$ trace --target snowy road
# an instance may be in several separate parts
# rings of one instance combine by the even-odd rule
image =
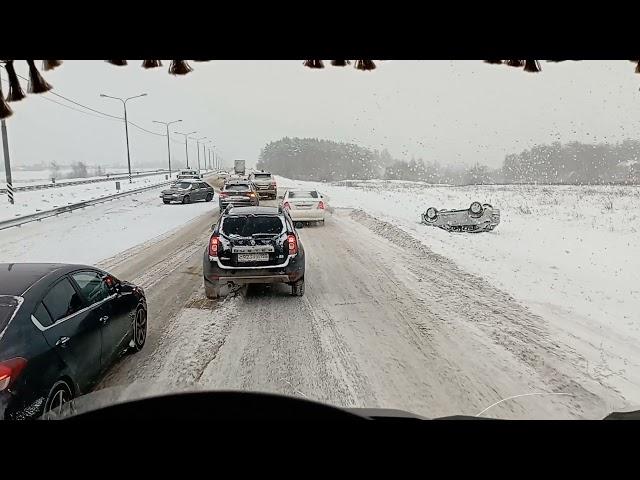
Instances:
[[[503,398],[515,395],[548,392],[568,394],[523,397],[497,405],[488,415],[505,418],[600,418],[627,403],[602,377],[590,376],[581,366],[584,362],[579,353],[550,336],[546,322],[509,296],[437,254],[396,227],[373,218],[358,210],[336,209],[324,226],[300,229],[307,254],[306,292],[304,297],[291,297],[287,286],[254,286],[236,290],[221,300],[206,300],[202,286],[202,255],[215,215],[203,214],[165,238],[136,247],[100,265],[145,287],[149,306],[149,337],[143,352],[122,358],[97,388],[141,382],[156,382],[166,385],[196,385],[203,388],[260,390],[295,395],[343,406],[399,408],[427,416],[475,414]]]

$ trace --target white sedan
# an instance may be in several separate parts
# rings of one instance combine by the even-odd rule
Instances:
[[[321,222],[324,224],[327,205],[327,198],[316,190],[290,189],[285,192],[282,201],[283,208],[288,210],[292,220],[303,222]]]

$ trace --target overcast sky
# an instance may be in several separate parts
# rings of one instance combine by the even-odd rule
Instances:
[[[395,158],[410,159],[412,155],[444,164],[479,162],[498,167],[507,153],[518,152],[535,144],[555,141],[614,142],[627,138],[637,138],[640,131],[640,75],[634,74],[634,65],[628,61],[543,62],[543,71],[535,75],[505,66],[488,65],[480,61],[379,61],[377,70],[365,72],[329,66],[322,70],[305,69],[300,61],[256,61],[191,62],[194,72],[178,78],[167,73],[168,61],[159,69],[143,70],[139,61],[130,61],[127,67],[116,67],[101,61],[67,61],[57,70],[42,73],[57,93],[111,115],[122,115],[122,103],[98,97],[100,93],[124,97],[146,92],[149,96],[128,102],[129,119],[150,130],[162,133],[165,128],[150,121],[183,119],[173,130],[198,131],[198,135],[210,137],[229,165],[234,158],[245,158],[250,165],[254,164],[262,146],[285,136],[312,137],[351,142],[375,149],[387,148]],[[12,161],[15,165],[43,161],[65,163],[82,160],[89,164],[127,165],[123,123],[77,112],[30,94],[25,100],[12,104],[14,115],[7,120]],[[130,137],[133,167],[139,160],[166,162],[166,140],[131,128]],[[172,143],[172,155],[184,162],[184,144]],[[18,73],[27,76],[26,62],[18,61]],[[193,166],[196,146],[191,146],[190,160]],[[42,95],[69,104],[59,98],[46,94]]]

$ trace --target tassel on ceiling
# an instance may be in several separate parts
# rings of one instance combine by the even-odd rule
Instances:
[[[169,70],[169,73],[173,75],[185,75],[189,73],[193,70],[188,63],[184,60],[172,60]]]
[[[128,65],[128,64],[127,60],[106,60],[106,62],[116,66],[124,66]]]
[[[43,69],[46,71],[52,70],[62,65],[63,62],[60,60],[43,60]]]
[[[28,92],[38,94],[47,92],[53,88],[42,76],[35,65],[35,60],[27,60],[29,68],[29,75]]]
[[[4,98],[4,94],[3,96],[2,91],[0,88],[0,119],[4,119],[10,117],[13,113],[13,112],[9,105]]]
[[[324,64],[322,60],[307,60],[302,64],[306,67],[314,69],[320,69],[324,68]]]
[[[361,70],[366,71],[374,70],[376,67],[375,63],[371,60],[356,60],[355,67],[357,70]]]
[[[506,65],[513,67],[517,67],[519,68],[524,66],[525,64],[523,60],[508,60],[504,63],[506,63]]]
[[[26,96],[21,86],[13,64],[14,60],[10,60],[5,63],[5,68],[7,72],[9,79],[9,92],[6,98],[7,102],[13,102],[21,100],[25,98]]]
[[[145,69],[151,69],[163,66],[161,60],[144,60],[141,66]]]
[[[529,72],[536,73],[541,71],[541,67],[538,61],[536,60],[525,60],[524,71]]]

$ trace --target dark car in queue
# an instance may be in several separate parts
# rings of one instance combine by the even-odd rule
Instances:
[[[228,284],[239,285],[258,283],[285,283],[291,286],[291,295],[300,296],[304,295],[305,252],[301,240],[287,211],[277,207],[234,207],[223,212],[213,230],[209,243],[204,252],[203,265],[204,287],[207,298],[218,298],[221,287]]]
[[[223,212],[226,207],[230,205],[237,206],[259,206],[259,197],[254,184],[252,182],[245,180],[230,180],[225,182],[219,194],[219,204],[220,212]]]
[[[184,180],[180,180],[171,185],[170,188],[162,191],[160,196],[165,204],[176,202],[186,204],[196,201],[204,201],[209,202],[214,198],[215,192],[213,188],[208,183],[198,179],[186,179]]]
[[[82,265],[27,263],[0,264],[0,418],[9,419],[36,418],[47,412],[54,410],[70,399],[88,392],[115,361],[126,351],[136,352],[144,348],[147,332],[147,303],[143,289],[94,267]]]

